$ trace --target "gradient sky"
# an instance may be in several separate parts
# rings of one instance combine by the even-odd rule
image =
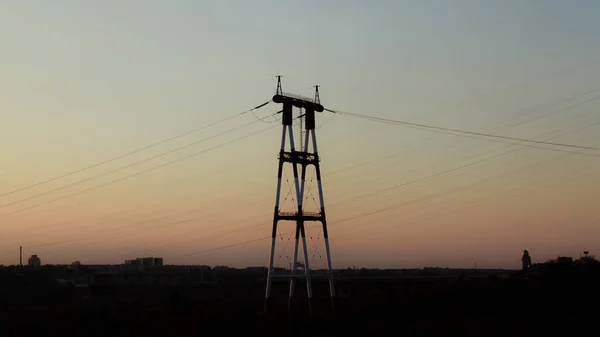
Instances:
[[[270,99],[275,89],[275,75],[283,75],[283,90],[311,96],[313,84],[320,84],[322,102],[329,108],[420,123],[539,140],[600,147],[600,1],[311,1],[105,1],[0,1],[0,94],[2,161],[0,168],[0,195],[87,166],[237,114]],[[577,154],[448,135],[324,113],[318,116],[318,134],[334,267],[410,267],[427,266],[516,268],[522,250],[527,248],[536,262],[560,255],[575,256],[586,249],[600,256],[600,188],[599,152],[579,150]],[[158,146],[43,185],[0,197],[0,264],[18,263],[18,246],[24,246],[25,256],[39,254],[43,263],[115,263],[140,256],[164,256],[165,263],[224,264],[233,266],[266,265],[270,241],[264,240],[228,248],[223,247],[270,236],[275,189],[280,124],[263,122],[248,114]],[[291,224],[281,224],[277,266],[285,266],[292,255]],[[318,226],[309,225],[312,268],[324,267],[324,250]],[[254,121],[251,125],[116,172],[110,171]],[[208,150],[189,159],[98,188],[85,190],[204,150]],[[314,206],[314,174],[310,172],[307,210]],[[273,103],[255,113],[264,118],[279,110]],[[267,128],[271,129],[210,151],[213,147]],[[44,195],[37,195],[84,179],[88,181]],[[289,197],[283,207],[294,207]]]

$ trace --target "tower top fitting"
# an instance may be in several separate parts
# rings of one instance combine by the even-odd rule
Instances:
[[[318,84],[316,87],[315,98],[313,99],[299,95],[288,93],[282,91],[281,81],[281,77],[279,74],[277,77],[277,85],[276,92],[272,99],[274,103],[290,104],[299,108],[309,109],[313,110],[317,112],[324,112],[324,107],[320,103],[320,99],[318,91]]]

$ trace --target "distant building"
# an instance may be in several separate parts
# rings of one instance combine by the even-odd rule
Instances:
[[[153,267],[154,263],[154,258],[150,257],[144,257],[146,258],[142,258],[142,263],[144,267]]]
[[[137,259],[133,260],[125,260],[124,264],[127,265],[132,265],[137,266],[141,265],[141,259]]]
[[[125,265],[127,265],[142,266],[146,268],[157,267],[162,267],[163,265],[163,258],[145,257],[143,258],[137,258],[134,260],[125,260]]]
[[[558,256],[556,260],[557,263],[566,264],[570,265],[573,264],[573,259],[572,257]]]
[[[41,266],[41,262],[40,258],[36,255],[32,255],[28,260],[28,264],[30,267],[37,268]]]

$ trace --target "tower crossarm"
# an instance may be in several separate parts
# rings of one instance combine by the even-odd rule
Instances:
[[[278,215],[278,220],[299,221],[323,221],[323,216],[321,213],[317,212],[303,212],[302,214],[298,214],[298,212],[282,212],[280,211]]]
[[[274,103],[288,104],[300,108],[310,109],[317,112],[323,112],[324,108],[322,104],[316,102],[312,99],[308,98],[298,95],[287,93],[275,94],[272,99]]]
[[[319,162],[319,158],[317,154],[307,152],[299,151],[290,151],[292,152],[285,151],[281,151],[278,159],[282,159],[285,162],[293,163],[298,164],[305,166],[306,165],[314,165]]]

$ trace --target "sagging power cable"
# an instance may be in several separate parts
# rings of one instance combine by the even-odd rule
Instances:
[[[116,156],[94,164],[59,175],[49,179],[35,183],[1,194],[0,197],[6,196],[41,185],[84,171],[112,162],[160,145],[183,137],[232,119],[261,108],[272,102],[268,101],[253,108],[217,121],[177,135],[152,144],[139,148],[121,155]]]
[[[491,134],[487,133],[470,131],[459,129],[448,128],[429,125],[385,118],[365,115],[361,114],[334,110],[325,108],[324,110],[334,113],[383,123],[402,126],[422,129],[422,130],[451,132],[455,135],[468,135],[489,138],[494,138],[528,143],[563,147],[583,150],[600,151],[600,148],[591,146],[587,146],[554,142],[539,141],[528,139]],[[588,101],[600,99],[600,97],[596,97]],[[549,150],[554,150],[550,148],[546,148]]]

